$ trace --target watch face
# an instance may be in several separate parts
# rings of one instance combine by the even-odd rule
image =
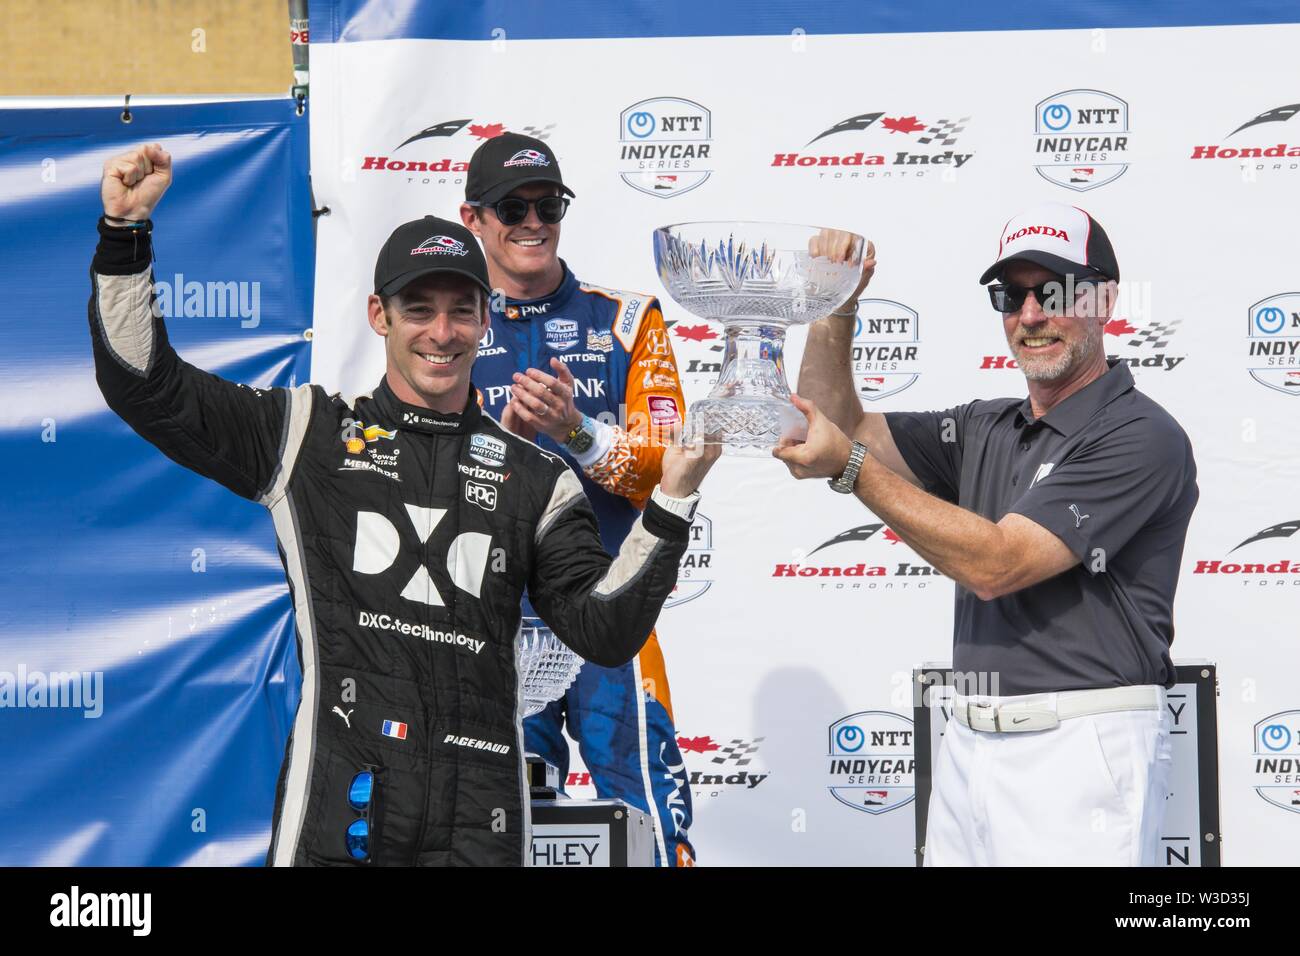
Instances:
[[[594,437],[590,432],[584,429],[579,431],[567,445],[568,449],[575,454],[581,454],[589,450],[594,445]]]

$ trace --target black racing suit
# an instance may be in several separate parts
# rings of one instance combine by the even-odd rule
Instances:
[[[348,784],[364,766],[377,769],[371,857],[376,864],[522,864],[529,830],[516,671],[516,641],[523,590],[555,633],[584,658],[609,667],[631,660],[649,635],[687,547],[689,522],[651,502],[613,560],[602,548],[595,517],[573,473],[562,460],[507,432],[471,400],[461,414],[445,415],[400,402],[386,384],[350,403],[315,386],[261,389],[234,384],[183,362],[170,346],[163,321],[154,314],[149,232],[112,228],[100,221],[89,313],[97,380],[110,408],[171,459],[270,509],[294,605],[303,688],[279,778],[269,864],[349,864],[344,831],[359,815],[348,802]]]

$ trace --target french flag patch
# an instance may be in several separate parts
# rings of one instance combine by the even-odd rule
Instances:
[[[383,721],[382,734],[386,736],[402,740],[406,739],[407,735],[408,727],[407,723],[390,720]]]

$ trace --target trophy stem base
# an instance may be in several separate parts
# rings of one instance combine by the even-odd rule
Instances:
[[[691,443],[720,444],[724,454],[766,458],[783,438],[803,439],[806,435],[806,418],[789,402],[769,396],[755,397],[736,396],[724,398],[706,398],[691,405],[685,432],[685,440]]]

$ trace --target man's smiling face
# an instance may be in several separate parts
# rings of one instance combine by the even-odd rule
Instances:
[[[372,296],[371,325],[384,337],[389,376],[395,375],[430,407],[441,412],[460,412],[466,403],[472,366],[488,322],[485,296],[479,286],[469,279],[451,275],[429,275],[413,281],[389,298],[386,309],[382,309],[377,296]]]
[[[1028,293],[1020,309],[1003,317],[1005,337],[1018,364],[1029,381],[1050,382],[1066,378],[1104,352],[1103,329],[1109,314],[1108,301],[1111,297],[1108,285],[1097,287],[1079,286],[1079,300],[1065,307],[1062,315],[1048,316],[1033,293]],[[1045,267],[1026,261],[1014,261],[1006,265],[1002,279],[1006,284],[1025,289],[1053,281],[1062,282],[1068,290],[1073,287]]]

